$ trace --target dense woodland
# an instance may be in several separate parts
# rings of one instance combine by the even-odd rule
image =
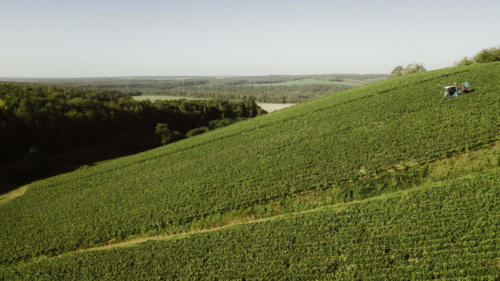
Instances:
[[[277,103],[300,103],[311,99],[346,90],[354,86],[342,85],[335,85],[313,84],[311,85],[305,85],[283,86],[278,85],[260,86],[236,85],[199,85],[191,87],[183,87],[175,88],[165,91],[164,94],[175,96],[208,98],[217,99],[245,99],[252,98],[256,99],[260,102]]]
[[[219,100],[204,101],[200,100],[137,101],[116,91],[90,90],[46,85],[11,83],[0,83],[0,169],[0,189],[7,190],[11,184],[22,182],[64,171],[82,164],[148,149],[173,141],[198,134],[208,130],[229,124],[239,120],[255,116],[265,112],[252,101],[231,102]]]

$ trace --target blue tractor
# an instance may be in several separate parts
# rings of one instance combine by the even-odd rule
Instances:
[[[444,92],[444,97],[451,98],[461,95],[471,92],[472,92],[469,82],[465,81],[459,88],[457,85],[457,83],[453,83],[455,84],[451,86],[447,86],[442,88]]]

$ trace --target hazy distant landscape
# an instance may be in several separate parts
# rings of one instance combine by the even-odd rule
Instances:
[[[283,75],[259,76],[211,77],[127,77],[105,78],[53,79],[13,79],[20,82],[31,82],[72,86],[87,89],[99,89],[114,90],[128,95],[139,96],[167,96],[206,99],[254,100],[258,102],[269,103],[297,103],[334,93],[372,82],[387,78],[388,74],[367,74],[363,75],[353,74],[330,74],[328,75]]]

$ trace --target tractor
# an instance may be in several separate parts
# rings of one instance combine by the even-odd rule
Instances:
[[[444,97],[451,98],[468,93],[473,91],[470,86],[470,84],[466,81],[459,87],[458,87],[456,82],[451,86],[447,86],[442,88],[444,92]]]

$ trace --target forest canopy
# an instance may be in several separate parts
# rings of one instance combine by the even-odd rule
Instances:
[[[137,101],[116,91],[104,90],[90,90],[67,87],[21,83],[0,83],[0,168],[0,183],[18,178],[35,178],[45,176],[61,168],[84,163],[92,153],[95,160],[118,154],[128,154],[148,149],[235,122],[235,121],[256,116],[265,112],[252,100],[245,101],[203,100],[179,100]],[[158,123],[163,130],[158,132]],[[196,131],[191,131],[197,128],[202,128]],[[213,123],[218,120],[222,122]]]

